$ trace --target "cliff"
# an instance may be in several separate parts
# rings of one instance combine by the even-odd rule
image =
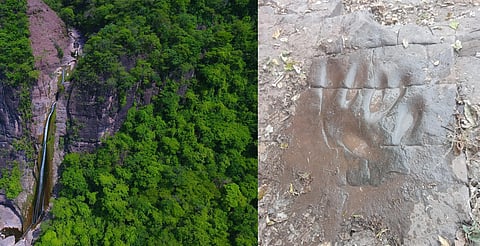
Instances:
[[[40,151],[40,143],[47,114],[52,104],[56,99],[59,85],[58,80],[63,66],[71,64],[74,58],[70,56],[70,52],[74,38],[68,35],[66,26],[53,10],[51,10],[42,0],[28,0],[26,13],[28,17],[28,28],[30,35],[30,45],[35,62],[38,78],[29,89],[25,90],[30,92],[31,106],[31,121],[23,118],[19,108],[23,98],[21,86],[11,86],[0,82],[0,167],[5,168],[3,175],[8,174],[14,161],[20,164],[22,192],[12,201],[4,198],[4,202],[0,201],[0,221],[21,221],[23,225],[16,223],[5,224],[0,223],[0,229],[6,241],[0,241],[0,245],[9,245],[8,230],[1,230],[8,227],[20,231],[28,225],[28,210],[33,196],[37,173],[35,162]],[[53,170],[55,181],[58,166],[61,162],[63,152],[57,147]],[[64,126],[56,128],[65,131],[66,112],[62,116],[61,111],[56,124]],[[22,239],[19,245],[30,245],[32,236]],[[31,150],[33,146],[34,153],[28,153],[24,150]]]
[[[78,85],[75,81],[67,83],[66,88],[68,92],[64,100],[66,101],[66,110],[68,119],[67,136],[65,143],[66,150],[69,152],[89,152],[99,145],[101,139],[107,136],[113,135],[120,127],[126,116],[128,109],[133,105],[135,92],[132,89],[127,97],[125,105],[121,106],[119,103],[118,96],[114,90],[103,87],[93,87]]]
[[[21,119],[20,115],[18,111],[19,99],[17,90],[9,86],[0,84],[0,153],[0,168],[7,167],[7,163],[8,163],[14,160],[22,159],[22,155],[18,152],[14,150],[13,145],[14,141],[20,139],[23,134],[23,130],[21,126]]]

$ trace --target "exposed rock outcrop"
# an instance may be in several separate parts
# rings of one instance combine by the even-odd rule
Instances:
[[[82,55],[83,41],[76,30],[67,28],[63,22],[52,9],[41,0],[28,0],[27,14],[29,18],[30,39],[36,68],[40,72],[37,83],[31,88],[32,108],[32,121],[27,123],[31,137],[34,141],[36,157],[41,150],[41,140],[47,115],[53,102],[57,101],[55,147],[52,171],[53,175],[52,180],[55,185],[58,179],[58,168],[61,163],[65,152],[76,152],[91,151],[97,146],[102,138],[115,133],[120,127],[127,114],[128,109],[133,106],[135,100],[136,88],[127,91],[126,100],[121,104],[116,91],[112,89],[95,88],[78,84],[74,81],[68,81],[68,77],[76,64],[76,58],[71,54]],[[18,111],[19,100],[18,93],[12,88],[0,84],[0,166],[13,160],[26,160],[24,154],[14,149],[14,142],[25,135],[22,125],[23,120]],[[37,171],[36,167],[21,165],[22,175],[21,180],[23,191],[13,202],[14,206],[5,206],[0,204],[0,221],[16,221],[4,226],[24,230],[29,226],[28,210],[34,193]],[[14,245],[29,245],[34,241],[33,237],[35,228],[30,228],[22,238]],[[145,94],[141,101],[148,102],[152,96],[158,93],[158,88],[154,87],[146,90]],[[0,245],[12,245],[16,242],[8,234],[0,238]]]
[[[14,150],[12,145],[15,139],[19,139],[23,134],[23,130],[21,126],[21,118],[18,111],[17,111],[19,103],[19,97],[15,97],[18,94],[16,90],[8,86],[0,84],[0,168],[4,168],[8,166],[6,164],[13,160],[17,160],[21,158],[20,153]]]
[[[70,125],[68,134],[71,140],[67,142],[69,151],[76,152],[92,151],[99,144],[101,139],[107,136],[113,135],[120,127],[126,116],[128,109],[133,105],[134,99],[134,93],[133,91],[128,94],[126,103],[123,107],[118,104],[118,96],[113,90],[105,91],[101,91],[96,88],[88,88],[79,86],[72,84],[69,92],[67,106],[68,121]],[[100,96],[104,99],[99,100]]]
[[[0,245],[15,245],[15,237],[18,241],[21,232],[28,226],[28,209],[34,190],[36,168],[26,164],[25,154],[14,147],[25,134],[25,122],[30,130],[31,139],[34,139],[36,154],[40,151],[40,141],[46,117],[51,105],[56,99],[58,88],[58,78],[61,74],[61,66],[70,64],[74,58],[69,55],[73,37],[69,36],[66,26],[58,16],[42,0],[28,0],[27,14],[29,18],[30,39],[36,68],[40,72],[37,82],[31,90],[32,106],[32,122],[26,122],[22,119],[18,110],[20,102],[19,92],[13,88],[0,84],[0,165],[6,166],[14,160],[20,161],[20,169],[23,173],[21,180],[23,191],[13,202],[2,196],[0,200],[0,241]],[[57,167],[60,163],[63,153],[57,147],[53,170],[56,174]],[[31,245],[33,233],[29,232],[26,237],[19,241],[16,245]],[[60,112],[59,119],[65,119],[67,114]],[[63,120],[63,131],[65,128],[65,120]]]
[[[70,38],[66,26],[53,10],[51,10],[42,0],[28,0],[28,12],[30,24],[30,28],[31,37],[30,37],[33,54],[36,60],[35,65],[40,72],[40,74],[37,85],[34,86],[31,94],[33,106],[33,133],[36,138],[42,134],[45,119],[50,107],[55,100],[58,89],[58,81],[59,67],[73,58],[69,58],[70,50]]]

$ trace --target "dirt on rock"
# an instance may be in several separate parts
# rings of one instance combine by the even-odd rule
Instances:
[[[472,190],[472,180],[478,186],[478,176],[472,173],[471,157],[476,142],[473,131],[477,126],[468,125],[458,130],[460,122],[466,121],[476,125],[477,114],[468,98],[476,98],[473,90],[477,76],[474,72],[480,53],[475,22],[480,14],[480,9],[473,2],[419,1],[320,1],[316,2],[266,1],[259,3],[259,245],[436,245],[447,242],[462,245],[474,240],[476,218],[469,217],[478,210],[469,197],[479,193]],[[470,139],[467,149],[464,144],[467,134]]]

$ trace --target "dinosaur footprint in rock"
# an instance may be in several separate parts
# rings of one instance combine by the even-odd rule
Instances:
[[[421,119],[423,101],[421,95],[406,95],[410,86],[424,82],[413,79],[412,73],[416,72],[406,64],[401,64],[393,58],[375,60],[373,51],[363,51],[343,56],[323,58],[314,62],[310,83],[311,87],[318,92],[321,107],[320,114],[322,125],[322,136],[327,146],[338,153],[342,153],[348,164],[346,176],[349,184],[354,186],[365,185],[379,185],[388,174],[393,172],[406,174],[410,172],[402,153],[402,146],[406,144],[415,144],[415,130]]]

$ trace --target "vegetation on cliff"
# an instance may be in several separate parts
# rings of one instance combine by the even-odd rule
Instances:
[[[9,86],[16,87],[25,86],[30,87],[38,76],[38,72],[34,70],[34,60],[31,49],[29,39],[28,18],[26,14],[26,1],[10,0],[4,0],[0,6],[0,83],[4,86]]]
[[[28,162],[33,160],[33,146],[30,140],[29,133],[27,129],[27,125],[31,120],[32,115],[31,108],[30,89],[38,76],[38,72],[34,67],[34,59],[30,45],[28,23],[28,18],[26,14],[27,5],[25,0],[5,0],[0,3],[0,87],[2,87],[2,91],[12,91],[14,95],[7,96],[19,100],[18,105],[5,105],[12,108],[3,109],[7,114],[12,110],[18,110],[24,134],[20,139],[15,139],[12,143],[17,154],[12,154],[5,150],[0,151],[0,155],[9,159],[19,153],[23,152]],[[0,170],[0,189],[4,190],[8,198],[14,199],[22,190],[20,182],[20,173],[18,160],[11,163],[1,163],[2,166],[6,166],[7,168]],[[2,122],[2,124],[9,124],[12,122]],[[13,118],[11,114],[7,116]]]
[[[131,91],[141,99],[148,89],[158,88],[159,93],[148,100],[136,100],[119,132],[104,141],[100,148],[89,154],[69,153],[63,163],[64,170],[60,179],[61,191],[53,206],[53,218],[44,228],[38,245],[255,245],[257,241],[257,152],[256,148],[257,128],[257,66],[256,21],[257,1],[119,1],[110,0],[86,2],[82,1],[50,0],[49,4],[58,11],[67,23],[81,29],[88,39],[84,48],[85,56],[81,58],[72,78],[74,84],[90,88],[99,100],[106,100],[105,95],[117,95],[118,105],[124,106]]]
[[[22,190],[22,187],[20,182],[21,174],[18,161],[13,161],[13,165],[11,168],[0,170],[2,176],[0,179],[0,189],[4,189],[6,197],[9,199],[13,199],[17,197]]]

